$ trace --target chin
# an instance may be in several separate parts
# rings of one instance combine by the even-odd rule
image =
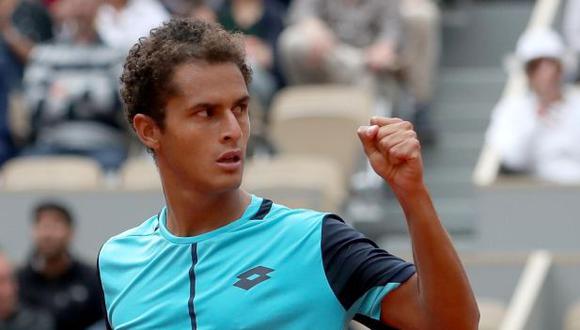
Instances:
[[[213,190],[221,193],[236,190],[240,188],[242,183],[242,177],[241,175],[237,175],[233,176],[233,175],[229,177],[223,177],[218,180],[214,181],[211,185],[214,189],[211,190]]]

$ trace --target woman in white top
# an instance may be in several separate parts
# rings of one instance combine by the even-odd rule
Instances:
[[[504,166],[512,170],[528,172],[541,179],[564,184],[580,184],[580,91],[564,86],[562,57],[565,51],[561,38],[554,31],[541,29],[525,33],[518,42],[516,54],[523,62],[529,85],[529,90],[522,94],[509,96],[500,101],[494,110],[486,138],[489,145],[499,152]]]

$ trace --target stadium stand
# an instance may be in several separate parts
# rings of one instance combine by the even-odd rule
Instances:
[[[247,190],[261,196],[267,196],[281,204],[295,208],[305,208],[316,209],[328,212],[339,213],[347,193],[342,174],[338,165],[330,159],[322,157],[310,157],[291,155],[283,155],[270,158],[261,158],[255,159],[246,165],[245,173],[244,186]]]
[[[275,145],[281,154],[295,154],[325,156],[330,158],[339,163],[346,182],[350,176],[355,173],[363,154],[356,133],[358,126],[367,124],[372,111],[372,97],[364,90],[347,86],[335,85],[310,85],[306,86],[289,87],[280,91],[274,100],[271,115],[271,136]]]
[[[100,188],[103,183],[103,177],[99,164],[89,158],[72,156],[45,156],[41,157],[32,157],[16,158],[8,162],[3,168],[1,174],[3,190],[12,191],[48,190],[52,191],[65,190],[83,190]]]

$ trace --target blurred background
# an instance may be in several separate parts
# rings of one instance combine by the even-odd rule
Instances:
[[[355,132],[373,115],[396,116],[412,121],[422,143],[426,180],[443,223],[453,238],[474,287],[482,315],[480,329],[580,329],[580,243],[578,227],[580,204],[580,0],[48,0],[0,0],[0,288],[0,329],[103,329],[94,264],[99,250],[107,238],[137,225],[159,212],[165,202],[155,165],[125,121],[119,94],[119,78],[128,49],[153,28],[174,17],[190,17],[218,22],[229,30],[243,32],[254,79],[250,87],[252,131],[243,189],[289,206],[311,208],[337,213],[391,253],[412,259],[405,219],[390,189],[370,170]]]

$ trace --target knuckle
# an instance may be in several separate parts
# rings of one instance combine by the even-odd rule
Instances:
[[[415,148],[419,150],[421,149],[421,145],[419,140],[416,138],[415,137],[412,141],[413,144],[411,145]]]
[[[382,148],[387,149],[388,149],[390,144],[389,143],[388,139],[382,139],[379,143]]]

